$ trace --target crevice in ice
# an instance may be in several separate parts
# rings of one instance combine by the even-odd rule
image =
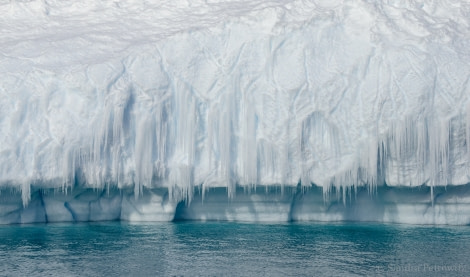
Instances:
[[[75,213],[72,208],[68,202],[66,202],[65,201],[64,206],[68,212],[69,212],[72,217],[73,221],[76,222],[78,221],[78,219]]]
[[[40,202],[40,206],[41,206],[43,210],[45,206],[45,204],[43,196],[43,192],[44,194],[43,190],[38,190],[38,194]],[[47,212],[44,212],[44,223],[48,223],[49,222]]]

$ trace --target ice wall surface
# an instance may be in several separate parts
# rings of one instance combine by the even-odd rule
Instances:
[[[17,215],[33,209],[34,203],[44,208],[46,198],[52,196],[64,208],[71,197],[103,190],[116,197],[119,209],[124,206],[123,195],[132,195],[133,203],[163,203],[142,200],[167,195],[171,205],[169,218],[173,218],[178,200],[191,201],[195,190],[204,192],[211,188],[223,187],[229,200],[236,198],[241,187],[252,190],[257,186],[285,189],[317,185],[328,198],[331,191],[348,200],[348,193],[366,188],[372,193],[382,186],[429,188],[428,203],[436,202],[435,187],[468,184],[470,176],[470,2],[466,1],[239,1],[103,1],[0,1],[0,183],[3,207],[21,194]],[[451,198],[464,206],[464,198]]]

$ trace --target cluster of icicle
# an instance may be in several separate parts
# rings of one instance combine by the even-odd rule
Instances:
[[[176,97],[161,102],[153,108],[154,113],[144,113],[133,119],[130,106],[133,98],[130,88],[125,88],[129,93],[123,97],[117,98],[119,102],[110,101],[106,107],[105,117],[89,131],[92,139],[89,145],[65,145],[63,155],[56,158],[63,164],[63,178],[60,182],[64,191],[75,186],[83,186],[101,189],[117,186],[122,189],[133,185],[136,198],[144,192],[144,187],[167,187],[173,197],[191,199],[196,185],[205,190],[211,187],[226,187],[229,195],[233,195],[237,186],[253,187],[257,185],[294,186],[300,184],[304,187],[315,185],[323,187],[325,195],[334,192],[346,201],[347,195],[359,186],[368,186],[371,191],[375,191],[377,185],[412,186],[427,185],[432,187],[467,183],[470,175],[470,107],[459,116],[446,121],[431,117],[415,118],[409,117],[392,123],[386,133],[364,139],[347,164],[343,164],[344,148],[339,139],[340,130],[326,123],[325,119],[317,113],[307,116],[291,131],[297,139],[295,145],[286,145],[287,141],[277,138],[271,141],[256,138],[257,124],[256,116],[248,105],[237,110],[233,101],[226,101],[222,111],[205,107],[206,114],[198,112],[196,100],[185,92],[175,92]],[[21,186],[24,204],[28,204],[31,183],[26,182]],[[322,163],[328,165],[328,172],[318,174],[317,167]]]
[[[231,19],[216,26],[203,26],[196,30],[154,34],[160,39],[146,41],[153,31],[146,26],[159,20],[168,27],[177,22],[171,18],[148,16],[150,22],[129,21],[133,43],[113,57],[81,65],[80,46],[98,45],[93,32],[99,24],[84,26],[83,32],[91,35],[67,41],[70,32],[52,38],[73,50],[57,53],[58,69],[45,55],[54,50],[47,32],[38,57],[24,58],[26,66],[5,56],[0,91],[0,187],[10,186],[21,189],[24,203],[28,203],[32,189],[57,188],[65,192],[77,186],[97,189],[133,187],[136,198],[145,193],[145,188],[166,187],[172,196],[191,199],[195,188],[227,187],[228,196],[234,196],[236,186],[321,186],[326,195],[335,192],[344,196],[359,186],[368,186],[372,192],[376,186],[439,186],[467,184],[470,180],[470,76],[469,34],[467,6],[441,2],[421,6],[411,2],[394,4],[346,1],[296,1],[292,6],[275,0],[272,7],[261,7],[244,17],[230,10]],[[110,19],[110,25],[99,34],[112,33],[96,57],[114,51],[113,43],[121,43],[119,25]],[[12,50],[10,56],[19,55]]]

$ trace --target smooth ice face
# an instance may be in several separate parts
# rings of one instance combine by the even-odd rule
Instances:
[[[464,1],[438,1],[422,3],[399,1],[388,4],[370,1],[167,1],[151,4],[141,1],[14,1],[0,1],[0,186],[21,189],[23,204],[27,204],[38,189],[61,188],[131,189],[137,199],[147,189],[166,188],[171,197],[192,198],[194,188],[226,187],[229,196],[234,196],[239,185],[289,186],[317,184],[326,192],[333,189],[344,192],[354,186],[439,186],[468,184],[470,176],[470,5]]]

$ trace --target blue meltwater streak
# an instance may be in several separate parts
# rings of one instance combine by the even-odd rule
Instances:
[[[397,276],[468,276],[470,269],[468,258],[470,254],[470,226],[447,227],[353,223],[331,224],[257,224],[214,222],[180,222],[145,224],[134,224],[122,222],[99,223],[16,225],[0,226],[0,275],[23,276],[37,275],[68,276],[115,276],[119,275],[154,276],[158,275],[171,276],[223,276],[355,276],[374,275]]]

